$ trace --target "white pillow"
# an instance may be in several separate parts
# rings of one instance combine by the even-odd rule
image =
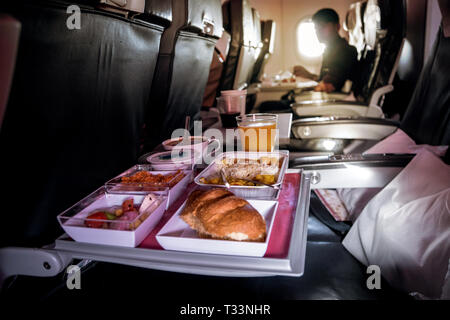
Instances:
[[[372,147],[364,152],[365,153],[373,154],[378,153],[417,153],[424,149],[434,153],[439,156],[444,156],[447,150],[448,146],[434,146],[423,144],[418,146],[402,129],[397,129],[393,134],[382,140]]]
[[[428,150],[439,156],[444,156],[448,146],[417,145],[405,132],[398,128],[395,132],[363,153],[369,154],[392,153],[410,153],[415,154],[423,150]],[[355,221],[358,216],[366,205],[381,189],[377,188],[347,188],[345,189],[337,189],[338,194],[345,206],[349,214],[349,220]]]
[[[361,262],[366,265],[378,265],[381,270],[381,275],[393,286],[409,293],[416,292],[431,298],[438,298],[444,295],[443,289],[450,258],[450,167],[444,163],[432,153],[422,149],[404,169],[370,201],[352,227],[343,241],[344,247]]]

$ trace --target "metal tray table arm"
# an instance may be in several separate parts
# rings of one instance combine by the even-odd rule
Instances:
[[[318,156],[302,157],[291,160],[290,166],[303,169],[305,173],[311,175],[311,189],[340,188],[382,188],[394,178],[412,159],[416,155],[412,154],[352,154],[348,155],[324,156]]]
[[[384,118],[384,114],[381,108],[375,105],[368,105],[363,103],[351,101],[341,101],[331,99],[327,100],[316,100],[298,102],[291,104],[291,107],[296,114],[301,117],[310,116],[356,116],[380,118]]]
[[[362,117],[317,117],[313,118],[306,118],[293,121],[292,128],[292,132],[297,139],[333,138],[338,139],[380,140],[392,133],[399,127],[399,122],[386,119]]]

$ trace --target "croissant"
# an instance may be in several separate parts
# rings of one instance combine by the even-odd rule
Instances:
[[[266,233],[266,224],[264,218],[245,200],[236,196],[231,192],[223,188],[218,188],[205,191],[199,190],[193,191],[189,196],[187,200],[186,205],[180,216],[191,228],[197,231],[200,237],[226,240],[249,241],[265,241]]]

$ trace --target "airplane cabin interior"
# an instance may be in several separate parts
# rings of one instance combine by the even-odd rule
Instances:
[[[0,3],[0,160],[3,180],[0,243],[0,300],[47,302],[75,299],[90,300],[142,292],[149,306],[163,300],[198,301],[198,307],[176,308],[175,315],[201,315],[201,301],[352,300],[414,301],[450,299],[450,31],[450,1],[444,0],[79,0],[12,0]],[[266,316],[265,309],[248,307],[239,315]],[[234,315],[232,307],[212,310],[208,316]]]

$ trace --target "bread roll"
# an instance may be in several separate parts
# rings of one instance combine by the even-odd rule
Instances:
[[[200,237],[228,240],[247,241],[265,241],[266,233],[266,226],[264,218],[245,200],[236,196],[231,192],[226,189],[220,188],[205,191],[197,190],[191,193],[188,199],[185,207],[180,216],[188,225],[199,233]]]

